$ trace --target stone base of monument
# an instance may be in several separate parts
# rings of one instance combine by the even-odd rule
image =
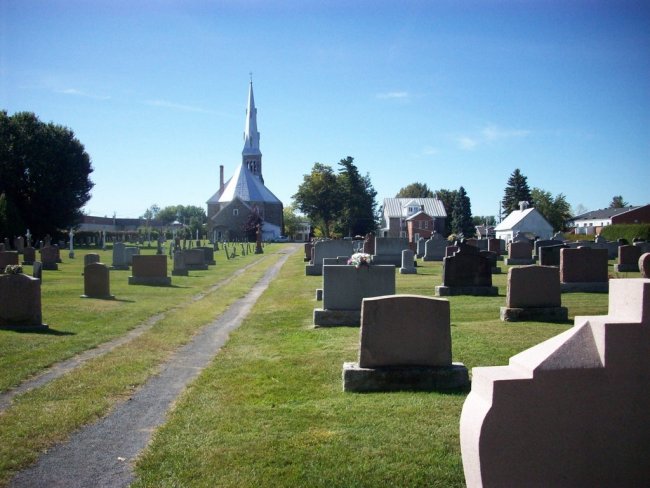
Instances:
[[[609,289],[609,282],[561,282],[560,287],[562,293],[569,292],[604,293],[608,293]]]
[[[186,262],[185,266],[187,270],[197,271],[198,270],[208,270],[208,264],[187,264]]]
[[[51,263],[43,263],[42,268],[44,270],[58,270],[58,264],[54,262],[55,263],[49,262]]]
[[[640,271],[638,263],[634,263],[632,264],[615,264],[614,268],[616,272],[638,272]]]
[[[505,258],[503,262],[507,265],[530,265],[535,264],[535,260],[531,258]]]
[[[410,267],[412,268],[400,268],[399,271],[400,274],[417,274],[417,269],[414,267]]]
[[[188,269],[186,268],[184,269],[173,269],[172,272],[172,276],[188,276]]]
[[[115,295],[108,295],[100,296],[88,295],[84,294],[79,296],[81,297],[79,298],[89,298],[96,299],[109,300],[113,300],[115,299]]]
[[[521,308],[516,308],[500,307],[500,319],[507,322],[528,321],[551,322],[566,322],[568,319],[568,309],[565,307],[543,307]]]
[[[171,277],[138,277],[130,276],[128,279],[128,285],[138,285],[161,286],[171,286]]]
[[[447,286],[435,286],[435,296],[453,296],[460,295],[483,296],[498,296],[498,288],[493,286],[457,286],[453,287]]]
[[[494,274],[501,274],[502,272],[501,268],[499,267],[492,267],[491,269],[491,273]]]
[[[469,390],[470,384],[467,368],[461,363],[455,362],[448,366],[429,367],[421,366],[396,367],[362,368],[357,363],[345,362],[343,366],[343,390],[349,392],[375,392],[398,391],[436,391]]]
[[[317,289],[316,288],[316,293],[315,297],[316,301],[322,301],[323,299],[323,289],[321,288]]]
[[[322,276],[322,266],[318,266],[311,264],[309,264],[305,266],[305,275],[308,276]]]
[[[319,309],[314,309],[313,316],[313,320],[315,327],[342,326],[360,326],[360,318],[361,310],[341,310]]]
[[[111,270],[128,270],[130,269],[129,265],[125,265],[113,265],[108,268]]]

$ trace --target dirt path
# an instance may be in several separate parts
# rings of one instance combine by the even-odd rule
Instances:
[[[85,363],[135,339],[151,328],[168,314],[185,305],[180,305],[171,309],[166,312],[154,315],[127,333],[112,340],[101,344],[94,348],[83,352],[69,359],[54,364],[35,376],[23,382],[15,388],[0,393],[0,412],[8,408],[13,398],[17,396],[44,385],[60,377]],[[234,279],[259,262],[255,261],[237,270],[232,274],[203,292],[192,297],[190,302],[195,302],[202,299],[209,294],[228,284]]]
[[[186,386],[207,366],[227,340],[230,332],[239,326],[291,254],[298,250],[298,246],[288,246],[284,254],[251,289],[247,295],[231,305],[218,319],[208,325],[189,343],[178,350],[162,368],[161,372],[150,380],[127,401],[118,405],[111,414],[94,424],[87,426],[72,434],[68,442],[55,446],[42,456],[36,464],[16,476],[10,483],[10,487],[119,487],[128,486],[134,478],[132,467],[135,459],[146,446],[156,428],[163,424],[167,412]]]

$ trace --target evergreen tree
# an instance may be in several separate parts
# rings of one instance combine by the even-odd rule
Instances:
[[[445,210],[446,214],[444,236],[446,237],[452,233],[452,213],[455,201],[458,191],[454,190],[441,189],[434,192],[434,197],[441,201]]]
[[[453,234],[462,234],[464,238],[474,237],[475,233],[475,229],[472,218],[471,205],[470,200],[464,188],[461,186],[457,192],[454,200],[452,212],[452,221],[451,225]]]
[[[522,201],[531,202],[532,198],[530,189],[527,182],[527,177],[522,174],[518,168],[513,172],[508,180],[503,199],[502,200],[502,207],[505,218],[512,212],[519,209],[519,202]]]
[[[623,197],[620,195],[612,197],[612,200],[609,205],[609,208],[623,208],[628,206],[628,202],[624,201]]]
[[[339,229],[342,234],[350,236],[362,235],[375,230],[376,193],[370,181],[369,175],[362,177],[354,163],[354,158],[349,156],[339,161],[340,168],[338,178],[343,200],[343,207],[341,212]]]

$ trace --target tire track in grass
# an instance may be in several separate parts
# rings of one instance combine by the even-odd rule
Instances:
[[[0,394],[0,412],[6,410],[16,396],[26,393],[36,388],[43,386],[77,368],[89,360],[96,358],[109,352],[116,348],[133,340],[141,335],[163,319],[169,313],[185,307],[202,299],[220,288],[227,285],[245,272],[251,267],[261,262],[266,257],[250,263],[234,272],[229,276],[202,292],[192,297],[187,301],[170,309],[165,312],[154,315],[125,334],[67,359],[54,364],[35,376],[24,381],[19,385]]]
[[[291,248],[257,281],[246,295],[232,304],[221,316],[206,326],[187,344],[180,348],[164,365],[160,373],[149,380],[127,401],[118,405],[108,416],[73,433],[68,442],[57,445],[41,456],[36,464],[18,474],[9,484],[13,487],[30,487],[39,486],[72,488],[81,487],[110,488],[127,486],[134,480],[133,467],[134,460],[149,442],[156,428],[163,424],[167,412],[185,388],[210,362],[226,342],[230,332],[239,326],[292,253],[298,250],[298,246]]]

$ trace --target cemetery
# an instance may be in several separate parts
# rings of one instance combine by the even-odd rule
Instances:
[[[557,337],[583,337],[586,316],[590,324],[647,323],[648,286],[639,278],[650,271],[650,253],[639,256],[639,272],[617,272],[617,259],[606,260],[606,277],[617,282],[609,293],[560,292],[561,266],[505,266],[504,273],[490,277],[497,294],[478,296],[463,294],[436,298],[436,290],[443,282],[443,262],[418,260],[417,273],[404,273],[391,264],[356,268],[329,256],[321,267],[322,276],[305,275],[305,251],[302,245],[269,244],[262,255],[234,246],[234,252],[214,252],[215,265],[183,275],[169,256],[155,256],[155,249],[139,248],[127,269],[109,269],[115,257],[113,249],[76,250],[74,258],[65,257],[56,270],[42,269],[42,280],[31,278],[33,266],[23,265],[21,279],[39,283],[41,305],[33,298],[31,323],[48,327],[20,332],[0,324],[0,440],[0,483],[6,483],[35,460],[41,452],[83,425],[105,415],[144,385],[163,360],[232,304],[289,250],[288,260],[226,344],[205,369],[190,393],[174,407],[174,413],[136,464],[140,484],[159,485],[166,476],[157,466],[189,455],[199,462],[191,467],[191,476],[208,484],[252,486],[261,478],[292,480],[290,484],[312,485],[325,478],[347,486],[362,478],[371,484],[466,486],[475,486],[477,464],[485,475],[504,472],[475,446],[477,434],[494,443],[512,443],[477,423],[482,414],[460,414],[476,408],[474,398],[486,391],[481,382],[494,381],[487,371],[506,371],[516,357],[528,366],[539,355],[522,351],[560,347]],[[50,365],[116,340],[117,345],[47,383],[23,392],[18,388]],[[129,277],[140,272],[139,258],[163,258],[175,286],[129,286]],[[356,327],[316,327],[316,307],[350,309],[359,301]],[[368,280],[377,289],[375,297],[359,294],[365,284],[340,276],[369,277],[373,267],[390,276]],[[531,278],[523,275],[524,288],[509,289],[529,267],[537,284],[553,283],[554,292],[529,286]],[[648,439],[642,430],[628,438],[633,450]],[[589,464],[591,448],[576,441],[575,447]],[[611,377],[619,383],[620,398],[626,398],[626,382],[616,380],[625,370]],[[500,381],[523,382],[515,375],[494,373]],[[622,455],[607,464],[613,471],[624,462]],[[503,306],[518,310],[502,321]],[[313,289],[322,287],[323,302],[316,302]],[[498,418],[510,423],[509,409],[501,410]],[[295,464],[296,459],[309,459],[314,468]],[[33,414],[47,407],[48,420]],[[523,480],[521,472],[512,472],[512,479]],[[571,339],[571,348],[587,343]],[[75,422],[62,422],[75,411]],[[522,397],[520,409],[532,401]],[[19,426],[24,435],[10,435]],[[632,480],[646,480],[632,471]],[[504,402],[494,396],[495,408]],[[620,300],[621,294],[639,298]],[[220,455],[226,448],[233,457]],[[178,477],[178,485],[189,481]]]

